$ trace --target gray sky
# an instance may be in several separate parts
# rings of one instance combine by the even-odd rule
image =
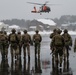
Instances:
[[[76,15],[76,0],[0,0],[0,20],[11,19],[17,18],[18,19],[28,19],[32,20],[32,19],[47,18],[57,18],[55,17],[59,18],[63,15]],[[29,4],[25,2],[29,2],[42,3],[45,3],[45,1],[49,1],[49,4],[59,4],[61,5],[50,6],[51,10],[52,11],[48,14],[49,13],[42,13],[42,15],[41,15],[37,13],[38,14],[31,13],[31,12],[33,9],[34,5],[33,4]],[[39,6],[36,5],[35,5],[37,8],[38,10]]]

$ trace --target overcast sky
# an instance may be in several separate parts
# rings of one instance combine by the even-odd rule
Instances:
[[[63,15],[76,15],[76,0],[0,0],[0,20],[11,19],[17,18],[18,19],[26,19],[24,20],[28,19],[32,20],[33,19],[48,18],[59,18]],[[48,14],[49,13],[42,13],[42,15],[38,14],[40,13],[34,14],[36,13],[31,13],[31,11],[32,11],[34,6],[36,6],[38,10],[39,6],[31,4],[26,3],[28,2],[43,3],[47,2],[45,1],[49,1],[48,5],[49,4],[61,4],[59,5],[50,6],[51,10],[52,11]]]

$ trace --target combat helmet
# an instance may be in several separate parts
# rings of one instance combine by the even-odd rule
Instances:
[[[67,33],[69,31],[66,29],[64,29],[64,33]]]
[[[15,32],[16,32],[16,30],[14,28],[10,31]]]
[[[19,32],[18,30],[18,34],[21,34],[20,30]]]
[[[22,31],[25,33],[27,33],[27,30]]]
[[[38,33],[40,31],[38,30],[34,31]]]
[[[61,29],[57,29],[57,33],[60,34],[61,34],[62,30]]]
[[[54,32],[58,31],[57,30],[56,27],[53,31]]]

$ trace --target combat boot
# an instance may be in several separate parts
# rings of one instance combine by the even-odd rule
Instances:
[[[62,63],[60,63],[60,69],[62,67]]]
[[[28,54],[28,61],[30,61],[30,56]]]
[[[58,61],[57,59],[55,66],[56,64],[56,68],[58,68]]]

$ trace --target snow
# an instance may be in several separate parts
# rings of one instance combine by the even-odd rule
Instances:
[[[69,31],[67,32],[71,35],[76,35],[76,31]]]
[[[31,26],[28,28],[35,28],[36,30],[36,26]]]
[[[0,22],[0,26],[5,27],[9,26],[9,25],[2,22]]]
[[[21,28],[17,25],[13,25],[8,27],[11,28],[19,29]]]
[[[37,21],[44,23],[42,24],[47,24],[51,26],[55,26],[57,24],[55,22],[49,19],[37,19]]]
[[[49,19],[39,19],[37,20],[45,24],[54,25],[55,27],[56,23],[53,23],[55,22]],[[45,31],[39,31],[39,33],[43,35],[47,34],[48,35],[52,33],[54,31],[47,31],[43,30]],[[9,29],[16,28],[14,29],[19,29],[21,28],[17,25],[13,25],[9,26]],[[69,31],[67,32],[71,35],[76,35],[76,31]],[[35,34],[35,31],[30,31],[27,33],[31,34]],[[0,25],[5,23],[1,22],[0,21]],[[35,26],[31,26],[31,28],[35,28]],[[23,31],[20,32],[23,34]],[[10,33],[9,31],[8,34]],[[63,32],[62,31],[62,33],[63,33]]]
[[[63,24],[60,26],[70,26],[67,24]]]
[[[39,33],[43,35],[47,34],[48,35],[52,33],[54,31],[39,31]],[[76,31],[69,31],[67,32],[71,35],[76,35]],[[35,32],[33,31],[31,31],[27,33],[31,34],[35,34]],[[62,33],[63,33],[63,32],[62,31]]]
[[[39,34],[46,35],[50,35],[53,31],[39,31]],[[67,32],[71,35],[76,35],[76,31],[69,31]],[[30,31],[27,33],[31,34],[35,34],[35,31]],[[63,32],[62,31],[62,33],[63,33]]]
[[[44,35],[49,35],[53,32],[51,31],[47,32],[49,31],[40,31],[39,34]],[[76,35],[76,32],[74,31],[69,31],[67,32],[71,35]],[[28,33],[32,35],[35,34],[35,31],[29,31]],[[23,34],[23,31],[21,31],[21,34]],[[6,33],[9,34],[10,34],[10,32]]]
[[[3,25],[5,23],[1,22],[0,21],[0,25]]]
[[[47,31],[43,30],[45,31],[39,31],[39,34],[44,35],[49,35],[54,31]],[[76,35],[76,31],[69,31],[67,32],[71,35]],[[28,33],[33,35],[34,33],[35,35],[35,31],[28,31]],[[21,31],[21,34],[23,34],[23,31]],[[11,32],[6,33],[9,34]],[[63,32],[62,33],[63,35]]]

